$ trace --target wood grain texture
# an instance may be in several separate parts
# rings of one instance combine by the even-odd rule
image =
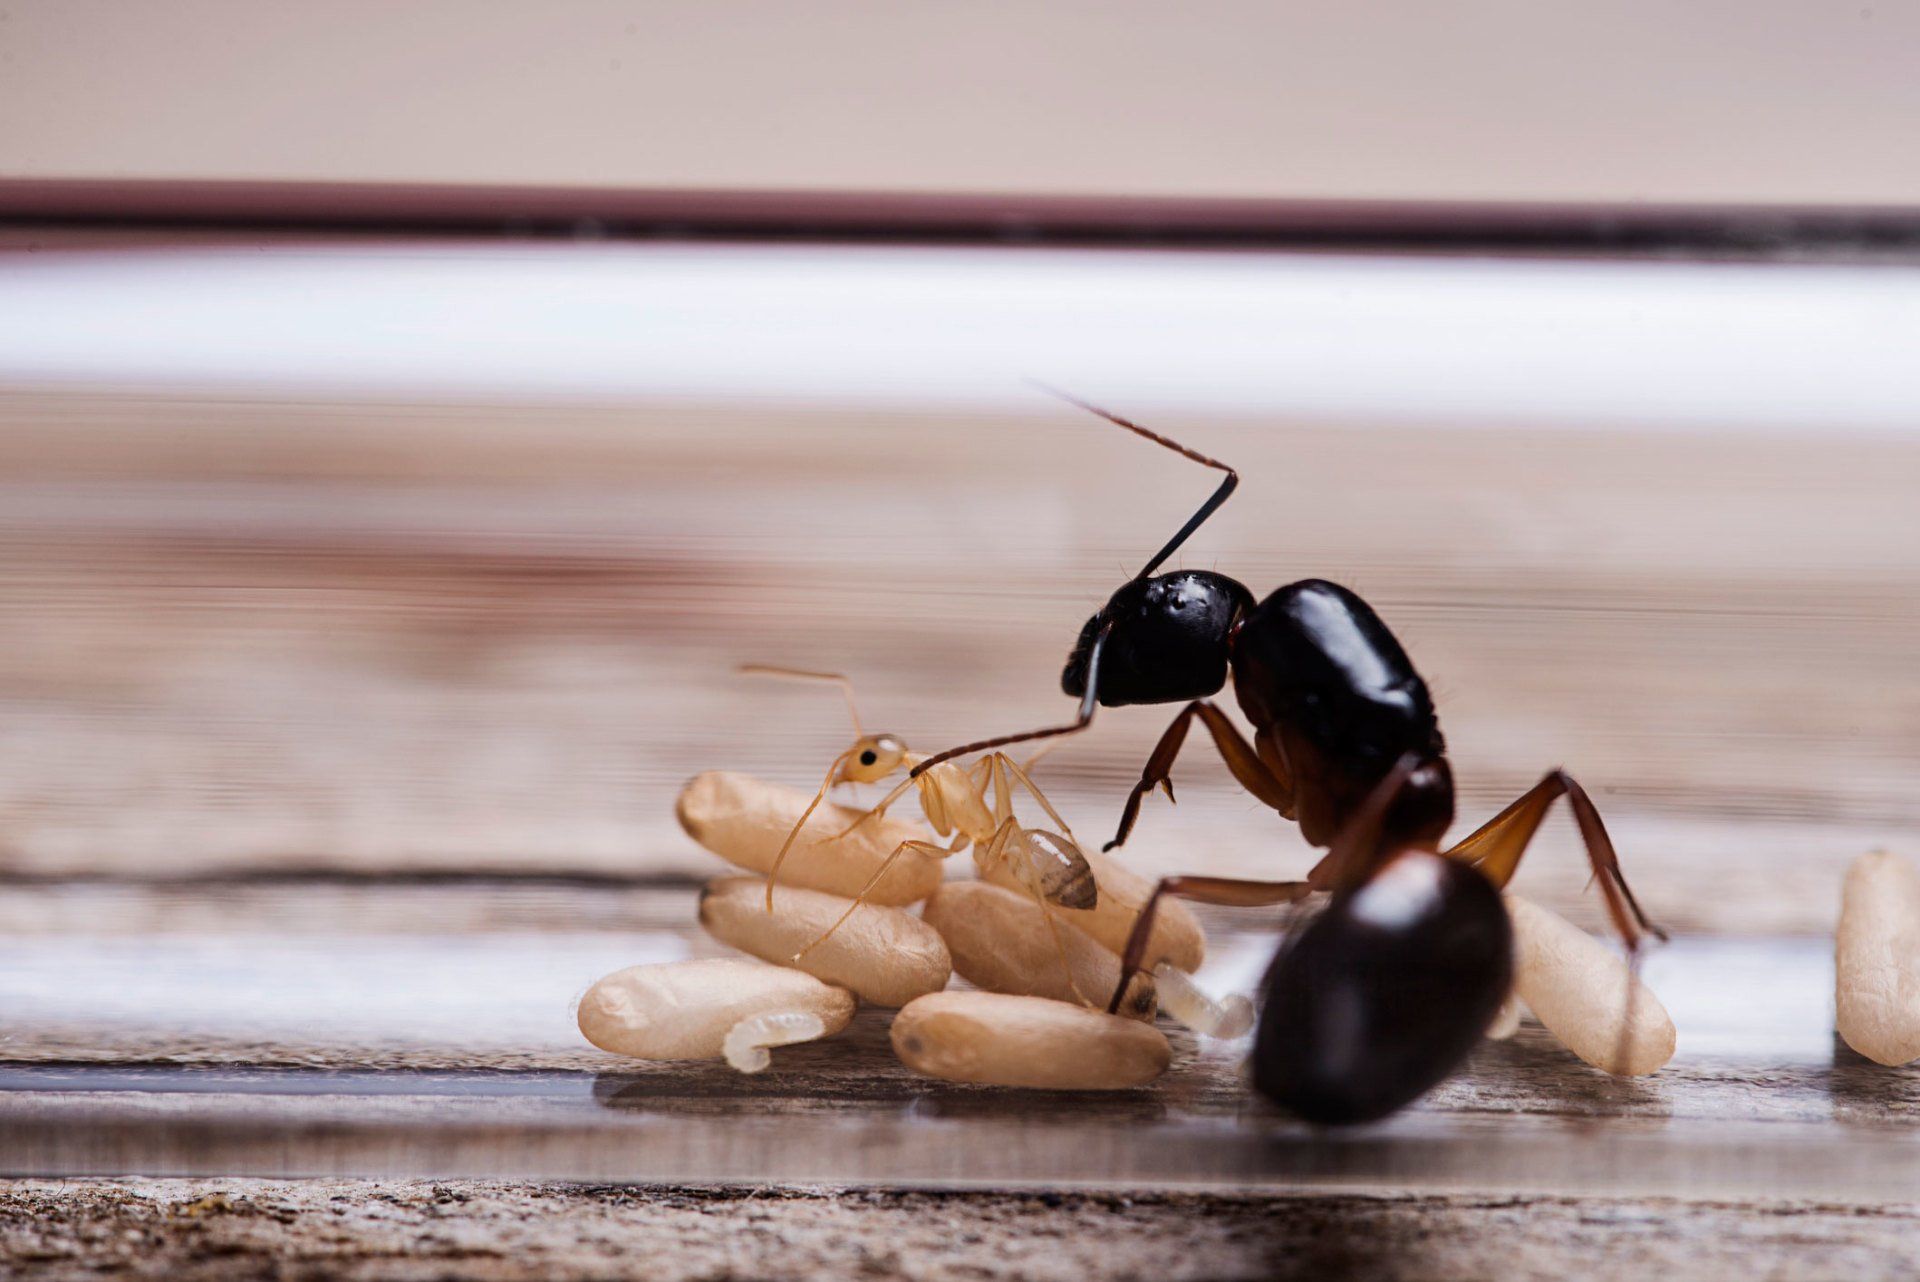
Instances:
[[[1031,419],[843,418],[783,409],[337,405],[16,394],[0,397],[0,844],[12,875],[199,876],[295,869],[357,873],[475,871],[626,878],[690,873],[692,851],[668,818],[678,782],[703,767],[736,767],[801,784],[814,780],[848,733],[833,696],[735,677],[733,665],[754,659],[842,669],[859,678],[868,718],[929,747],[1060,716],[1057,669],[1081,618],[1192,508],[1208,482],[1180,461],[1044,403]],[[1238,464],[1249,481],[1186,555],[1264,588],[1311,573],[1347,581],[1376,603],[1435,684],[1463,788],[1462,823],[1491,813],[1550,765],[1566,764],[1595,792],[1651,910],[1683,931],[1821,932],[1831,925],[1844,861],[1920,828],[1911,780],[1920,729],[1920,678],[1910,660],[1920,601],[1920,446],[1905,440],[1333,429],[1296,423],[1165,422]],[[1178,769],[1181,809],[1150,806],[1127,856],[1145,870],[1298,871],[1308,852],[1197,749]],[[1082,835],[1103,833],[1165,714],[1127,708],[1055,755],[1043,776]],[[1556,822],[1518,884],[1554,907],[1584,912],[1575,843]]]
[[[758,1191],[705,1187],[633,1188],[488,1181],[174,1180],[13,1182],[0,1187],[0,1267],[16,1277],[163,1278],[203,1282],[256,1277],[264,1266],[281,1278],[556,1280],[613,1278],[750,1280],[808,1276],[1015,1282],[1366,1277],[1414,1282],[1581,1277],[1628,1282],[1663,1273],[1694,1278],[1832,1276],[1866,1279],[1910,1277],[1920,1236],[1920,1211],[1908,1203],[1863,1207],[1814,1203],[1353,1193],[1254,1195],[1083,1191],[953,1193],[802,1188]]]

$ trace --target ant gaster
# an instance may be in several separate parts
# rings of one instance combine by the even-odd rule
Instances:
[[[1386,1115],[1445,1078],[1478,1039],[1511,985],[1511,929],[1500,897],[1554,800],[1567,797],[1613,924],[1631,952],[1645,932],[1665,938],[1644,916],[1626,883],[1600,816],[1580,784],[1557,768],[1474,833],[1441,854],[1441,841],[1454,817],[1454,785],[1431,695],[1397,639],[1367,603],[1345,587],[1313,578],[1281,587],[1261,601],[1232,577],[1205,571],[1154,572],[1234,493],[1239,475],[1224,463],[1075,397],[1056,396],[1226,476],[1179,531],[1085,623],[1063,671],[1062,689],[1082,702],[1072,723],[965,744],[917,763],[915,775],[964,754],[1083,731],[1098,707],[1188,701],[1158,742],[1125,804],[1110,850],[1127,840],[1145,795],[1158,786],[1172,796],[1170,770],[1196,717],[1203,724],[1239,785],[1330,851],[1299,881],[1278,882],[1202,876],[1164,877],[1142,909],[1122,959],[1122,987],[1141,964],[1158,901],[1168,894],[1217,905],[1256,906],[1295,902],[1316,891],[1331,892],[1328,909],[1284,946],[1268,973],[1254,1057],[1255,1085],[1283,1106],[1311,1121],[1342,1124]],[[1254,733],[1251,743],[1210,698],[1229,680]]]

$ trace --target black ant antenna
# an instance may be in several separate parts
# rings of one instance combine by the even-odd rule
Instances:
[[[1154,431],[1038,380],[1027,380],[1035,388],[1201,464],[1227,474],[1216,490],[1134,578],[1147,578],[1176,551],[1234,492],[1240,478],[1233,467]],[[1076,719],[1068,724],[984,740],[958,746],[921,761],[909,774],[916,778],[935,765],[960,756],[1017,743],[1066,735],[1085,729],[1091,722],[1098,705],[1098,680],[1100,656],[1108,635],[1104,629],[1093,640],[1089,654],[1085,691]]]
[[[1029,380],[1033,387],[1205,466],[1227,474],[1215,491],[1134,578],[1147,578],[1158,568],[1231,496],[1239,482],[1237,471],[1229,465],[1062,390],[1036,380]]]
[[[1075,720],[1067,724],[992,738],[960,745],[924,759],[911,769],[908,777],[917,778],[930,768],[957,757],[1018,743],[1072,734],[1084,729],[1091,723],[1097,707],[1097,681],[1101,654],[1108,635],[1107,630],[1101,630],[1091,645],[1087,673],[1087,687]]]

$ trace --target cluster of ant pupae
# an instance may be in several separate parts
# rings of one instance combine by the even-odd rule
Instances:
[[[857,732],[813,796],[739,775],[711,773],[692,780],[678,803],[682,825],[700,844],[760,877],[716,881],[702,898],[701,921],[720,940],[760,959],[640,966],[603,978],[580,1003],[580,1027],[597,1046],[646,1058],[723,1057],[747,1072],[766,1067],[769,1047],[827,1036],[846,1026],[856,1000],[900,1008],[891,1033],[896,1052],[914,1070],[964,1082],[1083,1089],[1141,1086],[1167,1068],[1172,1051],[1153,1023],[1158,1008],[1208,1036],[1253,1036],[1252,1082],[1267,1098],[1308,1121],[1339,1124],[1386,1116],[1443,1080],[1484,1036],[1512,1030],[1517,999],[1581,1059],[1614,1074],[1649,1074],[1672,1056],[1675,1028],[1632,964],[1651,925],[1627,886],[1602,819],[1581,786],[1558,769],[1459,843],[1442,845],[1455,814],[1452,774],[1427,686],[1381,618],[1354,592],[1320,579],[1292,583],[1262,598],[1214,571],[1155,572],[1232,493],[1239,478],[1227,465],[1108,412],[1082,405],[1112,423],[1226,475],[1202,508],[1085,625],[1063,671],[1063,689],[1080,702],[1072,722],[919,756],[894,736]],[[1195,719],[1205,728],[1236,781],[1328,853],[1298,881],[1172,876],[1151,885],[1108,853],[1125,842],[1150,791],[1170,787],[1170,769]],[[1116,836],[1098,855],[1083,850],[1026,768],[1000,749],[1086,730],[1099,706],[1181,703],[1123,806]],[[1317,915],[1287,936],[1263,981],[1257,1030],[1246,998],[1214,1002],[1190,978],[1205,953],[1201,928],[1179,900],[1245,907],[1321,902]],[[1548,910],[1503,893],[1553,802],[1566,797],[1625,958]],[[864,813],[827,801],[838,783],[877,783],[905,774],[880,804]],[[979,881],[943,881],[944,860],[971,847]],[[935,839],[887,813],[911,790]],[[1230,679],[1251,740],[1210,700]],[[1014,810],[1022,792],[1053,827],[1027,827]],[[953,970],[982,991],[947,991]],[[761,670],[843,682],[837,675]]]

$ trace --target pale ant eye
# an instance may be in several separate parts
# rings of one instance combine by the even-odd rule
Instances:
[[[877,761],[877,755],[873,750],[869,749],[862,752],[859,759],[862,766],[873,766]]]

